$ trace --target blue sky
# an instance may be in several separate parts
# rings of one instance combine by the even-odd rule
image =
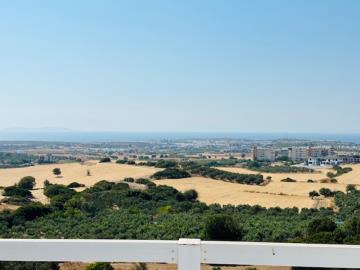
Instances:
[[[333,133],[360,132],[359,117],[360,87],[360,1],[165,1],[12,1],[0,1],[0,129],[19,127],[31,128],[58,127],[79,130],[115,131],[250,132],[316,132]]]

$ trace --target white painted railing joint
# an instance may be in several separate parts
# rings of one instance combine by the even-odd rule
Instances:
[[[200,270],[201,262],[201,240],[199,239],[180,239],[178,242],[178,270]]]

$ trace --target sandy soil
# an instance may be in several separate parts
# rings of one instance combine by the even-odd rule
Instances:
[[[326,179],[326,173],[332,170],[327,169],[323,169],[315,173],[296,173],[288,174],[280,173],[278,174],[274,173],[270,174],[264,173],[264,177],[271,176],[272,180],[267,186],[255,186],[224,182],[200,177],[186,178],[188,179],[172,180],[168,179],[154,181],[158,184],[168,185],[182,191],[193,189],[197,190],[199,194],[199,200],[208,204],[217,203],[224,205],[229,204],[239,205],[238,204],[260,205],[266,207],[275,207],[277,206],[282,208],[291,207],[305,208],[328,207],[333,205],[333,200],[324,198],[313,200],[309,198],[308,193],[313,190],[317,191],[323,187],[328,188],[334,191],[345,191],[347,184],[353,184],[360,185],[360,164],[346,166],[353,168],[353,172],[337,177],[338,183],[320,183],[320,179]],[[230,168],[226,167],[221,169],[232,172],[243,173],[257,173],[255,172],[241,168]],[[299,181],[294,183],[281,182],[286,176]],[[308,179],[316,180],[318,183],[307,183]]]

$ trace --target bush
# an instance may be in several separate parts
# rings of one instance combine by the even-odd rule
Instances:
[[[313,200],[314,197],[318,197],[321,195],[316,191],[312,191],[310,192],[309,193],[309,198],[310,196]]]
[[[315,218],[310,221],[307,228],[307,234],[310,235],[322,232],[332,232],[336,229],[336,225],[334,221],[327,217],[323,217],[319,218]]]
[[[119,164],[125,164],[129,161],[125,159],[121,159],[123,160],[117,160],[116,163]]]
[[[334,195],[334,191],[333,193],[330,189],[326,188],[321,188],[319,191],[319,193],[325,197],[333,197]]]
[[[356,186],[352,184],[350,184],[346,186],[346,192],[348,193],[356,191]]]
[[[129,184],[122,182],[118,183],[115,183],[117,184],[113,185],[112,189],[115,190],[125,190],[129,189]]]
[[[151,181],[151,180],[143,178],[138,178],[140,179],[136,179],[135,182],[135,183],[145,185],[148,187],[154,187],[157,185]]]
[[[86,190],[93,193],[96,192],[107,191],[112,189],[115,184],[114,182],[111,182],[104,180],[97,182],[94,186]]]
[[[93,263],[95,264],[91,264],[86,267],[86,270],[114,270],[114,269],[111,265],[110,263]]]
[[[74,188],[85,187],[85,185],[83,184],[81,184],[77,182],[73,182],[68,185],[66,186],[69,188]]]
[[[198,192],[196,190],[192,189],[184,192],[184,196],[185,200],[189,201],[194,202],[197,200],[198,196]]]
[[[155,167],[160,168],[173,168],[177,166],[177,163],[175,161],[169,160],[162,160],[162,159],[158,161],[155,165]]]
[[[54,168],[53,170],[53,174],[57,176],[60,176],[62,173],[60,168]]]
[[[35,270],[33,269],[40,270],[59,270],[60,268],[58,263],[54,262],[0,262],[0,269],[3,270]]]
[[[307,183],[315,183],[317,181],[311,180],[313,179],[309,179],[308,178]]]
[[[107,163],[111,162],[111,158],[109,157],[103,157],[105,158],[101,158],[99,162],[100,163]]]
[[[15,185],[16,186],[12,186],[6,187],[4,189],[3,195],[9,197],[16,197],[29,198],[27,199],[33,198],[32,194],[29,190],[21,188],[20,187]]]
[[[24,177],[19,181],[18,186],[23,189],[30,190],[31,190],[35,187],[36,183],[35,178],[31,176],[26,176]]]
[[[70,197],[75,194],[77,192],[64,185],[58,184],[50,184],[49,186],[45,187],[44,188],[44,195],[48,197],[49,198],[51,198],[58,195],[66,195]]]
[[[15,209],[14,216],[16,218],[20,218],[26,221],[30,221],[42,216],[44,216],[50,213],[51,213],[51,209],[47,206],[45,206],[40,203],[36,202],[37,203],[32,203],[19,208],[16,211]]]
[[[297,181],[293,179],[288,177],[289,178],[282,179],[281,182],[297,182]]]
[[[243,232],[241,227],[237,223],[231,215],[219,214],[215,214],[217,215],[210,216],[206,222],[205,227],[205,235],[207,240],[228,241],[241,241],[243,236]]]
[[[191,177],[191,175],[186,171],[180,169],[174,168],[166,168],[165,170],[157,172],[152,176],[153,178],[158,180],[161,179],[178,179]]]
[[[2,203],[4,203],[8,204],[21,206],[26,204],[32,201],[31,200],[30,198],[29,198],[17,196],[10,196],[12,197],[7,197],[1,200]]]
[[[124,182],[133,183],[135,181],[134,178],[128,177],[129,178],[124,178]]]

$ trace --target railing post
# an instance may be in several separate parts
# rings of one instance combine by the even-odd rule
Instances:
[[[201,241],[198,239],[180,239],[178,243],[178,270],[200,270],[201,264]]]

